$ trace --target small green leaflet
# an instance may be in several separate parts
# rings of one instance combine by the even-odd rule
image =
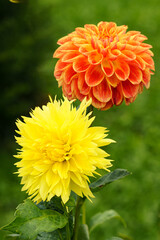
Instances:
[[[112,210],[107,210],[104,212],[100,212],[95,215],[91,218],[89,226],[90,226],[90,232],[91,232],[98,226],[104,223],[104,222],[113,218],[117,218],[118,219],[122,222],[125,227],[126,225],[126,224],[119,214],[116,211]]]
[[[78,240],[89,240],[89,232],[87,224],[81,224],[79,227],[78,236]]]
[[[96,181],[90,184],[90,188],[92,192],[96,192],[100,190],[107,185],[115,181],[125,177],[126,176],[130,174],[131,173],[124,169],[118,169],[114,170],[114,171],[107,174],[103,176]]]
[[[63,228],[67,223],[67,217],[63,215],[56,211],[49,209],[42,210],[37,207],[31,200],[27,199],[21,204],[17,207],[17,211],[15,213],[15,219],[11,223],[7,225],[2,228],[3,230],[7,230],[17,234],[20,234],[21,239],[29,239],[34,240],[37,236],[39,233],[46,232],[51,232],[59,228]]]

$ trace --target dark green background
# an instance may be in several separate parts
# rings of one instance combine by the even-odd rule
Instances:
[[[91,239],[105,240],[112,235],[125,234],[136,240],[155,240],[160,239],[160,165],[160,79],[159,63],[160,59],[160,5],[159,0],[133,0],[100,0],[76,1],[72,0],[68,1],[62,0],[27,0],[22,4],[15,4],[11,3],[7,0],[2,0],[0,4],[0,75],[1,87],[0,104],[1,110],[0,127],[1,135],[0,164],[0,226],[6,224],[12,219],[15,208],[26,196],[21,192],[20,181],[17,176],[12,174],[17,170],[13,165],[16,160],[12,157],[16,152],[17,145],[15,145],[14,140],[15,120],[22,115],[28,115],[28,112],[37,105],[40,106],[48,101],[48,95],[61,97],[61,89],[58,89],[57,83],[53,76],[53,73],[56,60],[52,58],[53,53],[57,47],[56,43],[59,38],[71,32],[77,27],[82,27],[87,23],[97,24],[100,21],[113,21],[120,25],[128,25],[128,30],[137,30],[148,36],[148,43],[153,45],[154,58],[156,67],[156,71],[151,80],[151,87],[138,96],[135,102],[128,106],[122,105],[103,112],[95,110],[96,119],[94,124],[104,126],[109,128],[110,132],[110,137],[118,142],[109,146],[106,150],[111,154],[111,158],[115,160],[113,168],[125,168],[133,173],[123,180],[114,183],[100,193],[96,194],[93,204],[87,202],[87,214],[88,222],[90,217],[100,211],[104,211],[111,208],[117,210],[127,223],[126,230],[117,220],[113,220],[104,224],[92,233]],[[0,236],[5,235],[1,231]]]

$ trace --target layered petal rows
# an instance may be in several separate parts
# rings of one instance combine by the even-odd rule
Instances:
[[[87,99],[92,98],[92,106],[105,110],[115,105],[120,105],[124,99],[127,105],[128,104],[134,101],[138,93],[142,92],[144,86],[149,89],[150,83],[150,78],[154,70],[154,62],[152,58],[153,54],[151,50],[152,46],[143,42],[148,38],[137,31],[127,31],[127,26],[118,26],[113,22],[101,22],[97,25],[87,24],[82,28],[76,28],[75,31],[58,40],[59,46],[52,57],[59,58],[55,67],[54,75],[62,89],[65,96],[70,100],[75,98],[81,101],[87,96]]]
[[[91,104],[91,98],[88,102],[84,99],[77,110],[67,98],[64,98],[64,101],[59,101],[55,100],[50,102],[41,108],[37,107],[30,113],[30,117],[23,117],[23,121],[17,120],[18,133],[19,135],[16,139],[21,148],[16,156],[20,160],[15,164],[18,168],[18,175],[22,178],[21,183],[23,186],[22,190],[26,191],[33,200],[37,202],[44,201],[50,201],[51,198],[55,196],[61,197],[62,200],[65,204],[69,199],[71,191],[82,197],[85,196],[89,198],[94,197],[88,185],[89,177],[95,175],[98,168],[108,170],[108,168],[112,166],[111,160],[105,158],[109,156],[109,154],[100,148],[109,144],[114,141],[108,138],[106,128],[100,127],[91,127],[94,117],[90,118],[91,112],[87,114],[86,108]]]

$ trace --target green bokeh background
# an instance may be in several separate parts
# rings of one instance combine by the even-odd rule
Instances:
[[[135,102],[128,106],[122,105],[103,112],[95,110],[96,119],[94,124],[107,127],[110,131],[110,137],[118,142],[109,146],[106,150],[111,154],[111,158],[115,160],[112,170],[116,168],[124,168],[133,173],[124,179],[115,183],[98,193],[92,203],[87,202],[87,219],[89,222],[90,217],[100,211],[104,211],[111,208],[117,211],[125,220],[127,224],[127,228],[125,228],[116,220],[109,221],[98,228],[91,234],[91,240],[105,240],[111,236],[117,236],[123,234],[130,236],[133,240],[156,240],[160,239],[160,84],[159,80],[160,76],[159,66],[160,58],[160,5],[159,0],[120,0],[87,0],[76,1],[54,0],[27,0],[22,4],[14,4],[9,2],[9,0],[1,0],[0,7],[0,17],[1,21],[0,28],[0,70],[1,88],[0,103],[1,111],[0,126],[1,138],[0,157],[1,161],[0,170],[0,226],[6,224],[13,219],[13,215],[15,208],[26,196],[21,190],[18,177],[12,173],[16,171],[14,164],[16,160],[12,157],[16,152],[17,145],[15,145],[14,140],[15,120],[22,115],[28,115],[28,112],[37,105],[40,106],[48,101],[48,95],[62,97],[61,89],[58,89],[57,83],[53,76],[53,73],[56,60],[52,58],[53,53],[57,47],[56,43],[59,38],[71,32],[77,27],[82,27],[87,23],[96,24],[101,21],[113,21],[120,25],[128,25],[128,30],[137,30],[148,36],[148,43],[153,45],[154,58],[156,67],[156,71],[151,80],[151,86],[149,90],[144,90],[142,94],[138,96]],[[0,231],[0,239],[4,238],[5,233]]]

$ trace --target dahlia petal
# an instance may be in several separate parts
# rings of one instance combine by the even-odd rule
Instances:
[[[117,25],[115,25],[117,24],[113,22],[109,22],[107,25],[107,30],[109,34],[113,34],[114,33],[116,29],[115,29]]]
[[[81,94],[80,90],[78,88],[78,79],[76,78],[74,78],[71,84],[72,93],[73,91],[75,96],[75,97],[81,101],[84,99],[85,95]]]
[[[59,80],[60,79],[62,74],[63,74],[63,70],[57,70],[55,65],[54,75],[57,80]]]
[[[78,58],[77,57],[73,63],[73,68],[76,72],[81,73],[79,72],[83,72],[87,70],[89,66],[89,63],[87,57],[86,57],[82,55],[81,54]]]
[[[147,89],[150,87],[150,81],[151,75],[149,69],[144,69],[146,70],[142,71],[143,76],[142,80],[144,84]]]
[[[151,56],[144,52],[145,53],[143,53],[139,56],[147,63],[148,67],[150,67],[153,71],[154,69],[154,62]]]
[[[104,22],[102,21],[98,23],[98,29],[100,33],[102,32],[103,34],[106,29],[107,27],[107,22]]]
[[[86,83],[85,80],[85,73],[80,73],[78,77],[78,88],[80,91],[80,93],[85,95],[89,94],[90,88]]]
[[[87,44],[88,43],[87,40],[80,37],[73,37],[72,40],[75,46],[79,47],[84,44]]]
[[[74,50],[78,50],[78,48],[71,42],[67,42],[62,45],[54,52],[53,57],[56,58],[60,58],[65,54],[63,53],[69,51]]]
[[[133,84],[139,84],[142,80],[142,71],[137,67],[133,65],[130,65],[130,74],[128,78],[129,81]]]
[[[113,49],[115,50],[110,51],[112,50],[108,50],[108,56],[109,60],[113,61],[117,59],[117,57],[121,55],[121,51],[117,49]]]
[[[92,44],[84,44],[79,48],[79,52],[87,56],[88,56],[89,52],[90,52],[94,50],[92,46],[90,45]]]
[[[114,74],[110,77],[108,77],[106,78],[108,82],[112,87],[116,87],[118,84],[120,80],[117,78],[115,74]]]
[[[57,43],[57,44],[62,45],[67,42],[71,40],[71,37],[70,36],[66,36],[61,38],[60,38]]]
[[[88,54],[88,59],[89,63],[95,65],[99,64],[102,60],[103,56],[99,53],[98,54],[97,50],[95,50],[91,52]]]
[[[102,64],[102,69],[106,75],[107,77],[111,77],[114,73],[114,67],[111,61],[107,60],[108,59],[103,59]]]
[[[76,73],[73,68],[72,65],[68,65],[70,66],[65,70],[64,75],[64,80],[66,84],[69,84],[71,82],[72,78]]]
[[[133,85],[130,81],[126,80],[127,81],[122,82],[122,91],[125,98],[129,98],[134,97],[137,95],[139,86],[137,83],[137,85]]]
[[[131,61],[135,59],[136,59],[136,57],[135,53],[134,53],[131,51],[127,50],[123,50],[122,52],[121,50],[121,55],[118,57],[124,61]]]
[[[88,32],[85,28],[77,27],[76,29],[76,33],[82,37],[85,38],[86,34],[88,34]]]
[[[64,54],[64,56],[62,58],[62,62],[73,62],[77,57],[78,55],[79,57],[79,51],[71,51],[69,52]]]
[[[152,48],[152,45],[151,45],[147,43],[142,43],[141,42],[140,47],[146,48],[144,49],[148,49]]]
[[[91,45],[93,48],[94,49],[98,50],[99,53],[101,50],[101,46],[99,41],[97,37],[93,35],[91,38]]]
[[[70,100],[72,100],[74,96],[74,94],[71,90],[71,85],[63,83],[65,84],[62,85],[62,89],[64,96],[65,96]]]
[[[126,48],[126,43],[117,42],[116,45],[118,50],[122,51],[123,50]]]
[[[134,51],[134,54],[137,48],[137,46],[126,43],[127,44],[123,44],[124,46],[124,48],[122,49],[118,47],[120,50],[124,50],[125,48],[125,50]],[[119,43],[116,44],[119,46]]]
[[[107,102],[101,102],[96,98],[94,96],[92,92],[93,91],[90,91],[89,96],[90,99],[91,97],[92,101],[92,105],[96,108],[100,109],[104,107],[105,107],[106,103]]]
[[[129,104],[134,102],[136,98],[136,95],[135,97],[127,98],[124,99],[126,104],[126,105],[130,105]]]
[[[120,35],[125,34],[128,27],[125,25],[121,25],[123,26],[118,26],[117,29],[117,31],[116,31],[118,35]]]
[[[136,46],[136,47],[140,45],[140,42],[133,40],[132,41],[130,37],[130,41],[129,39],[128,44],[133,45],[131,46]]]
[[[86,24],[84,25],[85,29],[86,29],[92,33],[93,34],[99,35],[98,34],[98,29],[96,25],[92,24]]]
[[[68,66],[68,63],[62,62],[61,58],[60,60],[57,61],[55,68],[56,71],[63,70]]]
[[[114,62],[115,68],[115,73],[118,79],[123,81],[127,79],[130,73],[130,69],[128,64],[126,62],[122,61],[116,61]]]
[[[86,72],[85,76],[85,80],[88,86],[92,87],[97,85],[100,84],[100,81],[101,83],[104,77],[104,74],[102,70],[100,65],[95,65],[97,66],[91,65],[90,65]]]
[[[93,88],[93,93],[94,97],[100,101],[101,102],[108,102],[112,97],[112,93],[111,89],[106,80],[105,78],[100,84],[94,87]]]
[[[115,88],[112,88],[112,98],[113,104],[117,105],[117,106],[121,104],[123,100],[123,97],[121,84],[117,84],[119,85]]]
[[[109,102],[107,102],[103,108],[101,108],[102,111],[110,109],[113,105],[113,103],[111,99]]]
[[[132,64],[136,65],[138,67],[143,70],[144,70],[146,66],[145,62],[141,57],[137,55],[135,60],[132,61]]]

